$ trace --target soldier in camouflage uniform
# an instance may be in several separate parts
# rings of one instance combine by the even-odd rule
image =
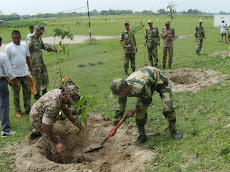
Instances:
[[[70,117],[70,111],[67,106],[67,104],[75,104],[79,101],[80,97],[80,92],[78,88],[74,83],[74,82],[70,80],[71,81],[66,81],[62,89],[54,89],[48,92],[37,101],[33,106],[30,112],[30,122],[34,129],[35,129],[31,135],[31,138],[35,138],[41,136],[39,135],[44,135],[52,141],[51,145],[56,148],[56,153],[63,154],[63,153],[65,149],[64,145],[62,144],[58,136],[55,132],[53,128],[53,123],[55,123],[58,118],[59,114],[59,111],[62,110],[65,115],[74,125],[79,127],[77,123],[76,124],[77,114],[76,116],[72,115],[74,117]]]
[[[139,51],[138,50],[136,44],[135,36],[134,35],[134,31],[130,30],[129,27],[130,26],[128,21],[125,21],[124,25],[125,29],[120,33],[120,44],[123,45],[124,49],[124,67],[126,76],[128,76],[129,63],[129,59],[131,63],[131,67],[134,73],[135,70],[135,52]]]
[[[126,112],[132,114],[136,113],[136,123],[138,127],[139,132],[139,136],[134,145],[139,145],[142,143],[146,142],[147,138],[145,132],[144,126],[146,122],[147,118],[147,110],[152,101],[152,96],[155,90],[158,92],[163,102],[163,114],[169,123],[169,128],[171,135],[174,139],[178,139],[182,138],[182,135],[176,132],[175,127],[176,129],[176,119],[175,112],[173,107],[172,98],[172,92],[170,87],[168,84],[168,79],[166,75],[160,70],[154,67],[143,67],[133,73],[125,80],[121,78],[114,79],[110,87],[111,91],[110,98],[114,98],[118,97],[118,109],[116,113],[111,131],[111,134],[113,135],[116,133],[112,133],[114,131],[113,129],[118,123],[121,119],[124,113],[126,106],[127,101],[127,97],[137,97],[136,107],[133,109]]]
[[[195,30],[195,34],[194,34],[196,42],[197,42],[196,49],[196,55],[199,56],[201,55],[200,52],[202,48],[203,42],[203,38],[206,39],[204,29],[202,26],[203,21],[201,20],[199,20],[199,26],[196,26]]]
[[[171,28],[170,25],[170,21],[166,20],[165,23],[165,28],[162,28],[160,36],[161,36],[162,39],[163,37],[163,63],[162,61],[163,65],[163,69],[165,69],[165,65],[167,60],[167,50],[169,54],[169,62],[168,60],[169,65],[169,69],[171,69],[171,65],[173,61],[172,62],[173,56],[173,42],[175,39],[175,32],[174,28]]]
[[[37,25],[36,28],[35,32],[28,38],[28,43],[30,54],[31,61],[34,68],[33,69],[33,74],[35,85],[36,90],[37,94],[35,96],[34,94],[34,99],[38,99],[37,100],[41,97],[40,94],[40,89],[42,85],[42,95],[43,95],[47,92],[47,88],[49,83],[48,73],[47,68],[44,62],[43,57],[42,49],[47,51],[49,52],[54,51],[52,52],[57,52],[57,49],[56,49],[51,46],[47,44],[44,44],[41,37],[42,34],[45,33],[45,28],[41,25]]]
[[[160,40],[158,28],[152,25],[154,23],[150,20],[148,21],[149,27],[146,28],[145,37],[145,42],[144,46],[146,47],[146,45],[147,45],[149,61],[151,64],[152,67],[153,65],[153,58],[154,56],[155,67],[159,67],[157,63],[158,63],[157,50],[157,45],[160,46]]]

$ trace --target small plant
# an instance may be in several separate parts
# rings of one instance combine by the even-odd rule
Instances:
[[[168,5],[167,8],[168,10],[169,8],[169,14],[168,15],[172,23],[173,18],[174,19],[176,12],[176,8],[177,4],[174,4],[172,0]]]
[[[67,28],[57,28],[53,31],[55,32],[54,37],[55,39],[55,37],[59,37],[61,39],[58,44],[60,47],[61,48],[58,53],[63,53],[68,55],[69,57],[69,48],[67,44],[63,43],[64,38],[65,39],[68,39],[73,40],[74,38],[74,31],[76,30],[71,30],[70,28],[66,29]],[[56,84],[58,81],[62,82],[62,73],[60,63],[61,62],[65,61],[62,59],[64,58],[60,58],[56,52],[56,54],[57,62],[55,67],[56,69],[56,71],[54,77],[55,77],[54,80],[54,86],[56,86]]]
[[[139,32],[140,30],[144,31],[143,28],[145,26],[142,22],[141,20],[140,25],[137,25],[135,22],[131,29],[133,30],[135,34]],[[129,36],[132,36],[132,32],[130,32],[131,35]]]
[[[86,126],[87,125],[86,108],[88,106],[92,109],[95,114],[94,108],[93,107],[98,104],[97,103],[96,99],[94,97],[88,96],[84,94],[82,94],[79,101],[75,104],[72,105],[73,109],[71,112],[71,116],[74,109],[79,109],[77,114],[79,114],[78,117],[77,122],[79,126],[81,126],[81,122],[84,122]]]

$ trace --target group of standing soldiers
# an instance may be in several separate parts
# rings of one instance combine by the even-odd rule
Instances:
[[[165,69],[165,67],[167,60],[167,53],[169,54],[169,58],[168,62],[169,66],[169,69],[172,69],[173,55],[173,42],[175,39],[175,32],[174,28],[170,27],[170,21],[166,20],[165,23],[165,27],[163,28],[162,29],[160,34],[159,35],[158,27],[154,26],[152,20],[148,20],[148,25],[150,26],[145,29],[145,41],[144,46],[147,47],[148,53],[149,61],[151,64],[151,66],[159,67],[158,64],[158,57],[157,46],[160,46],[160,36],[163,40],[163,59],[162,61],[163,65],[163,69]],[[130,59],[132,71],[134,72],[135,70],[135,53],[138,51],[135,37],[134,32],[134,31],[129,28],[131,24],[127,21],[125,21],[124,25],[125,29],[120,33],[120,44],[123,45],[124,49],[124,67],[126,76],[129,76],[128,72],[129,66],[129,61]],[[203,21],[199,19],[199,26],[196,26],[195,31],[195,39],[197,43],[196,54],[197,56],[201,55],[200,52],[202,48],[203,43],[203,39],[206,39],[204,29],[202,26]]]
[[[167,59],[167,51],[169,54],[169,67],[171,70],[171,66],[173,57],[173,42],[175,39],[175,31],[174,29],[170,27],[170,21],[166,20],[165,23],[165,28],[162,28],[160,35],[157,27],[152,25],[153,24],[152,20],[149,20],[148,23],[149,27],[146,28],[145,33],[145,41],[144,46],[147,47],[148,51],[149,62],[151,63],[151,66],[159,67],[158,65],[158,61],[157,46],[160,46],[160,36],[163,40],[163,67],[165,70],[165,66]],[[136,67],[135,66],[135,54],[138,50],[137,47],[134,32],[130,29],[130,25],[128,21],[125,21],[124,25],[125,29],[120,33],[120,44],[123,45],[124,49],[124,67],[126,76],[128,76],[129,61],[129,59],[131,63],[131,67],[134,73]]]

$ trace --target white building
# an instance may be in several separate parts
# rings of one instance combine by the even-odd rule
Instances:
[[[230,15],[224,15],[218,14],[220,15],[214,15],[214,27],[220,27],[221,24],[223,20],[224,20],[228,27],[230,26]]]

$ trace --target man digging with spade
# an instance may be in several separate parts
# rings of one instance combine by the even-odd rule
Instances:
[[[170,87],[168,83],[168,79],[166,75],[160,70],[154,67],[148,67],[150,66],[141,68],[133,73],[125,80],[121,78],[114,79],[110,87],[111,91],[110,98],[114,98],[118,97],[118,109],[114,118],[111,130],[111,135],[114,135],[116,132],[115,127],[122,118],[126,107],[127,97],[137,97],[136,107],[131,110],[126,111],[131,115],[136,113],[136,123],[138,127],[139,132],[139,136],[135,143],[136,147],[142,143],[146,142],[147,138],[144,127],[146,123],[147,119],[147,110],[152,101],[152,96],[155,90],[159,93],[161,98],[163,102],[163,114],[169,123],[169,128],[171,135],[174,139],[179,139],[183,137],[181,134],[176,131],[176,119],[175,112],[173,107],[172,98],[172,92]]]
[[[80,128],[76,122],[76,120],[78,116],[77,115],[73,115],[73,117],[70,117],[70,111],[67,106],[67,104],[75,104],[79,101],[81,93],[80,93],[79,89],[74,83],[72,80],[67,80],[64,84],[62,89],[54,89],[50,91],[40,98],[33,106],[30,112],[30,122],[34,129],[33,133],[29,137],[34,138],[41,136],[41,135],[45,135],[49,145],[51,146],[51,151],[54,155],[53,156],[60,154],[62,155],[65,151],[65,147],[61,142],[59,137],[55,132],[53,125],[56,121],[57,120],[59,115],[59,111],[62,110],[65,115],[73,124],[79,128]],[[52,143],[49,143],[51,139]]]

